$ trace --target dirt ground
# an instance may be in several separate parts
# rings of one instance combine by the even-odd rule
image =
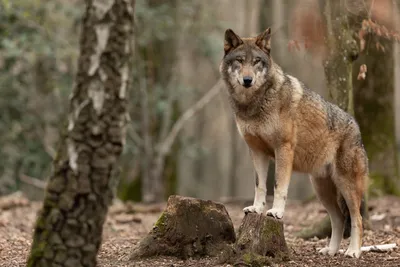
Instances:
[[[170,267],[187,266],[230,266],[228,265],[215,265],[213,258],[198,260],[192,259],[184,261],[169,257],[159,257],[154,259],[137,262],[128,261],[132,250],[142,237],[148,233],[164,207],[163,205],[148,206],[130,203],[124,204],[118,202],[111,207],[105,226],[103,244],[98,259],[98,266],[108,267],[113,266],[166,266]],[[388,252],[364,252],[359,260],[346,258],[341,253],[335,257],[323,256],[316,253],[317,249],[325,246],[327,239],[305,241],[296,237],[295,233],[319,220],[325,216],[324,208],[317,202],[302,203],[293,201],[288,203],[284,219],[286,239],[291,251],[291,261],[276,266],[357,266],[400,266],[400,249],[396,248]],[[28,201],[19,193],[12,196],[0,198],[0,267],[12,267],[25,266],[27,257],[30,247],[36,213],[40,207],[41,203]],[[369,205],[371,220],[373,229],[365,231],[363,242],[363,246],[393,243],[400,245],[400,198],[387,196],[377,199],[371,199]],[[227,204],[225,205],[237,230],[243,217],[242,209],[246,203]],[[340,248],[346,249],[349,240],[345,240]]]

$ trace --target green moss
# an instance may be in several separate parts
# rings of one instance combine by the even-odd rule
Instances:
[[[242,259],[245,263],[253,267],[260,267],[267,266],[271,266],[272,264],[271,260],[267,257],[252,253],[245,253],[244,255],[243,253]]]
[[[38,260],[42,258],[43,258],[45,248],[46,248],[47,243],[46,241],[49,234],[48,231],[44,230],[40,233],[40,237],[35,235],[32,246],[31,253],[30,253],[28,261],[27,266],[28,267],[36,266]],[[39,224],[43,219],[44,218],[39,218],[37,223],[39,226]],[[38,229],[38,227],[35,228]]]
[[[271,223],[267,221],[269,220],[264,220],[264,225],[262,229],[262,240],[270,240],[272,236],[279,236],[280,234],[280,225],[277,223]]]
[[[157,233],[161,233],[160,234],[165,232],[167,223],[167,217],[166,212],[163,212],[160,216],[156,223],[155,222],[154,228],[155,228]]]
[[[30,256],[28,260],[27,267],[30,267],[37,266],[37,264],[38,260],[42,258],[44,253],[44,251],[45,243],[40,243],[37,248],[33,248],[31,252]]]
[[[37,266],[37,261],[43,258],[45,248],[46,248],[48,240],[48,238],[50,234],[48,230],[46,230],[46,218],[47,218],[46,214],[48,214],[45,208],[39,215],[36,221],[35,226],[35,230],[33,238],[33,240],[31,248],[31,253],[30,253],[27,265],[29,267],[33,266]]]

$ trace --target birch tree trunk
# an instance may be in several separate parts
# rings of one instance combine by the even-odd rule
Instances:
[[[131,53],[131,39],[133,31],[133,16],[134,0],[86,0],[87,6],[83,21],[80,43],[80,55],[75,85],[71,94],[68,122],[53,168],[52,174],[49,180],[43,205],[37,219],[28,266],[96,266],[96,256],[101,244],[102,229],[110,203],[113,197],[117,181],[115,176],[117,160],[123,149],[125,138],[125,126],[127,122],[127,92]]]

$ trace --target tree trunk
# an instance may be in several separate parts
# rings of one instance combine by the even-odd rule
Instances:
[[[327,30],[326,42],[328,54],[323,63],[327,85],[329,91],[330,101],[334,103],[345,111],[354,116],[353,89],[353,62],[357,59],[359,51],[358,45],[354,37],[355,32],[354,25],[350,25],[348,12],[344,12],[346,9],[345,4],[346,0],[325,0],[321,6],[323,11]],[[331,223],[328,215],[319,222],[315,223],[312,227],[305,229],[298,235],[306,240],[313,237],[324,238],[331,235]],[[367,209],[363,212],[367,213]]]
[[[399,175],[397,150],[396,145],[394,109],[394,70],[393,43],[390,41],[383,40],[371,35],[366,37],[366,42],[370,44],[366,52],[360,55],[361,62],[367,65],[368,70],[366,79],[355,82],[354,98],[355,104],[355,115],[360,127],[365,147],[368,155],[370,171],[371,189],[371,194],[375,195],[388,194],[400,195],[400,190],[398,180]],[[385,52],[376,49],[375,43],[379,41],[385,48]],[[356,73],[352,77],[357,77]]]
[[[169,26],[165,26],[167,36],[163,38],[153,35],[150,42],[146,45],[137,44],[139,51],[140,49],[141,64],[144,64],[144,69],[137,79],[143,79],[146,84],[142,92],[145,99],[142,104],[142,134],[144,142],[144,147],[143,156],[139,159],[142,163],[141,177],[142,183],[142,201],[148,203],[165,201],[167,183],[174,178],[167,177],[166,168],[176,169],[175,161],[177,157],[177,153],[169,153],[162,155],[157,149],[166,137],[175,119],[178,110],[175,108],[177,100],[176,94],[175,75],[175,67],[177,56],[177,39],[175,35],[179,26],[177,22],[177,15],[178,9],[177,0],[160,1],[158,0],[148,0],[149,8],[156,10],[164,6],[169,8],[172,15],[170,18],[175,26],[173,29]],[[161,112],[155,107],[160,106],[161,102],[165,107]]]
[[[127,122],[127,92],[131,53],[131,40],[133,29],[133,15],[134,0],[120,0],[94,1],[88,0],[84,18],[80,43],[80,55],[75,86],[71,95],[68,122],[53,168],[52,174],[49,180],[42,209],[39,214],[33,238],[33,242],[27,266],[96,266],[96,256],[101,243],[102,229],[110,203],[115,192],[117,180],[115,176],[117,160],[123,149],[125,138],[125,126]]]
[[[353,70],[353,61],[357,58],[359,51],[357,43],[354,37],[354,30],[350,28],[347,12],[343,12],[345,9],[345,0],[325,0],[324,12],[327,31],[327,46],[328,56],[324,63],[324,69],[331,101],[350,114],[354,115],[352,74]]]

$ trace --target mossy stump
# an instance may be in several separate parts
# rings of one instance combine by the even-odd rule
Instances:
[[[283,222],[263,214],[249,213],[244,216],[238,232],[237,240],[230,255],[221,256],[226,258],[225,262],[233,264],[236,266],[269,266],[273,263],[289,260],[289,251],[284,237]]]
[[[231,244],[235,243],[235,234],[232,222],[223,204],[210,201],[174,195],[169,197],[165,211],[163,212],[148,235],[142,240],[134,250],[130,260],[133,260],[161,255],[170,256],[175,256],[182,259],[199,256],[217,256]]]

